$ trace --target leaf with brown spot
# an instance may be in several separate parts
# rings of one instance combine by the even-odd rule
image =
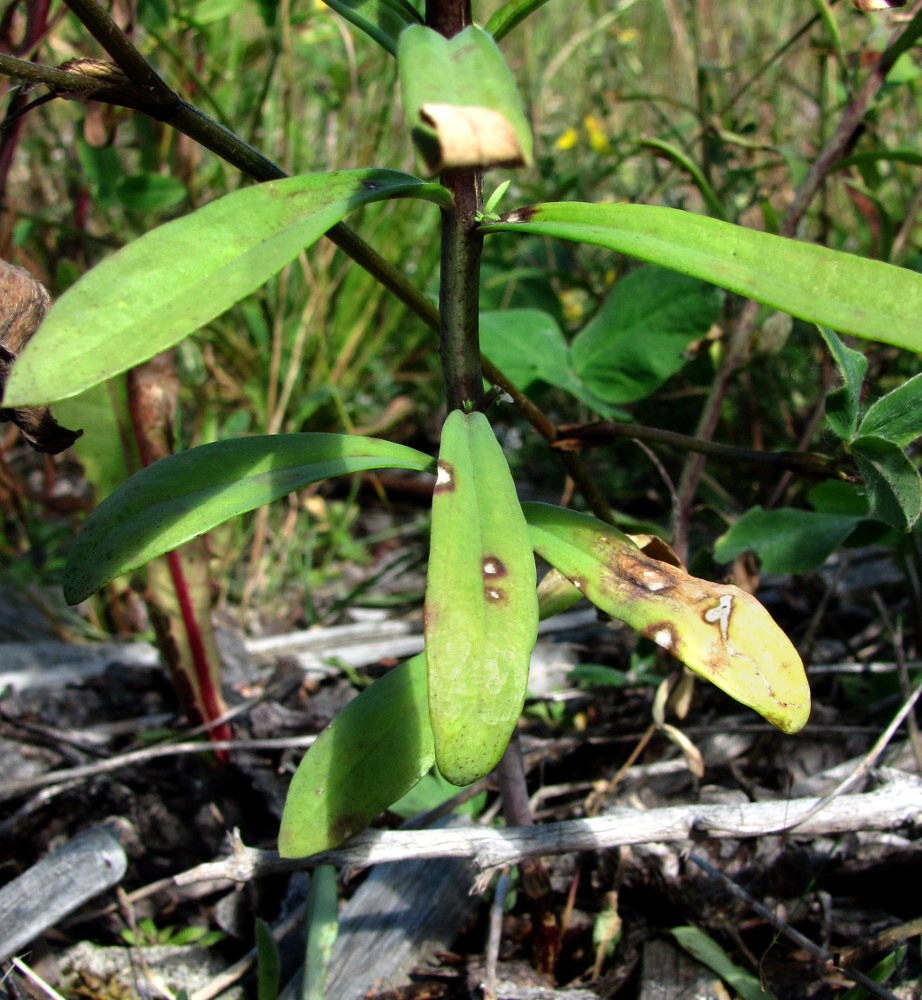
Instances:
[[[805,725],[810,713],[810,691],[801,659],[788,638],[755,598],[734,586],[697,579],[678,567],[648,557],[622,532],[590,516],[543,504],[522,504],[536,552],[572,581],[579,580],[582,593],[601,609],[649,638],[741,703],[751,707],[784,732],[794,733]]]
[[[535,563],[527,528],[505,458],[485,415],[457,410],[450,413],[443,427],[439,470],[451,469],[451,490],[445,485],[434,493],[426,597],[425,634],[429,687],[429,708],[438,767],[447,780],[464,786],[492,771],[502,756],[522,709],[538,618]]]

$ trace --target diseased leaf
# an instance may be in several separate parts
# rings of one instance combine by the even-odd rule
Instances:
[[[922,275],[910,270],[665,207],[624,204],[553,203],[531,207],[507,214],[499,223],[484,223],[483,232],[513,231],[554,237],[601,246],[696,277],[809,321],[823,324],[841,332],[918,351],[922,348]]]
[[[449,40],[427,26],[410,26],[399,36],[398,63],[404,112],[410,124],[414,142],[428,170],[437,173],[450,169],[495,166],[519,166],[531,163],[533,146],[531,132],[514,79],[491,35],[480,28],[469,26]]]
[[[438,200],[448,196],[444,188],[398,172],[386,170],[359,170],[301,176],[252,186],[226,196],[186,216],[158,227],[106,259],[85,275],[58,300],[16,364],[7,389],[7,406],[46,403],[73,395],[153,357],[182,340],[259,287],[352,210],[371,201],[407,196]]]
[[[425,603],[425,637],[428,666],[430,715],[438,767],[443,776],[456,785],[470,784],[491,771],[500,760],[523,707],[531,655],[537,635],[536,569],[528,532],[508,466],[486,417],[481,413],[466,414],[456,409],[445,419],[433,502],[430,551]]]
[[[676,566],[647,557],[624,533],[587,515],[544,504],[526,503],[523,507],[536,552],[567,577],[592,603],[653,641],[742,704],[751,707],[784,732],[795,733],[806,723],[810,710],[810,695],[804,668],[796,650],[759,601],[739,588],[697,579]]]
[[[426,661],[423,653],[389,671],[345,706],[303,757],[289,787],[281,822],[278,847],[281,857],[305,857],[337,846],[361,831],[387,807],[402,797],[433,766],[435,755],[427,705]]]
[[[80,531],[70,553],[63,581],[65,598],[77,604],[118,575],[126,573],[235,516],[257,508],[309,484],[333,476],[381,468],[399,468],[421,471],[432,468],[432,458],[412,449],[373,438],[331,434],[287,434],[215,442],[159,460],[133,476],[97,506]]]

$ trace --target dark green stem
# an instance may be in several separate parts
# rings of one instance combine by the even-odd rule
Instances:
[[[477,231],[476,215],[481,208],[481,176],[479,171],[465,170],[446,173],[442,181],[452,194],[455,206],[442,212],[440,308],[441,319],[440,342],[447,405],[449,411],[463,407],[481,409],[483,398],[483,378],[480,361],[479,340],[479,284],[482,237]]]

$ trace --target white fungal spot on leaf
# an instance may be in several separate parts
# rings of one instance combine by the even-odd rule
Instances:
[[[732,595],[724,595],[719,598],[718,606],[707,611],[704,615],[704,620],[709,623],[719,623],[722,640],[726,643],[728,639],[729,620],[732,610],[732,603],[733,599]]]
[[[661,647],[669,650],[673,644],[673,633],[668,629],[660,629],[655,632],[653,636],[654,642]]]
[[[445,463],[439,460],[437,468],[436,488],[449,488],[453,483],[453,476],[450,467]]]

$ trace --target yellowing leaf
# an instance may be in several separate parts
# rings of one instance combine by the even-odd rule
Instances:
[[[734,586],[715,583],[690,576],[684,569],[646,556],[626,535],[590,516],[544,504],[528,503],[523,505],[535,550],[564,575],[594,604],[650,639],[738,701],[754,709],[784,732],[793,733],[803,728],[810,714],[810,691],[801,659],[790,641],[755,597]]]

